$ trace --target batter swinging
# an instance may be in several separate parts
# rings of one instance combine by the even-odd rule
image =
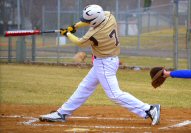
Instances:
[[[98,84],[101,84],[106,94],[111,100],[143,118],[148,118],[150,117],[152,121],[152,125],[158,124],[160,120],[160,104],[155,105],[151,105],[144,103],[136,98],[130,94],[121,90],[120,90],[118,82],[116,75],[117,69],[118,71],[119,61],[118,56],[120,52],[120,46],[118,38],[117,25],[115,18],[109,11],[103,11],[102,7],[98,5],[90,5],[84,8],[82,17],[80,22],[79,22],[74,25],[72,30],[66,29],[61,29],[61,34],[67,36],[69,40],[81,47],[87,46],[91,46],[93,54],[95,58],[93,64],[93,66],[87,75],[79,85],[78,87],[71,97],[55,112],[45,115],[41,115],[39,119],[42,121],[58,121],[65,122],[66,118],[65,116],[73,114],[71,113],[81,106],[95,90]],[[88,32],[81,38],[76,37],[73,33],[79,28],[85,26],[90,26]]]

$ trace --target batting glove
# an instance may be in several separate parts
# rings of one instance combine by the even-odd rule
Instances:
[[[66,29],[62,29],[61,27],[60,32],[60,34],[67,37],[67,34],[68,30]]]
[[[75,23],[74,25],[68,26],[67,30],[71,32],[71,33],[75,33],[76,31]]]

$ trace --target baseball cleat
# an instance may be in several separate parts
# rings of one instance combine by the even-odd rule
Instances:
[[[45,122],[43,121],[50,122],[65,122],[66,121],[65,118],[66,115],[63,115],[57,112],[52,112],[52,113],[44,115],[41,115],[39,118],[40,121]]]
[[[146,111],[146,112],[151,119],[152,121],[152,123],[150,124],[155,125],[156,125],[160,123],[160,113],[161,107],[160,109],[160,104],[155,104],[157,105],[151,105],[151,106],[150,110]]]

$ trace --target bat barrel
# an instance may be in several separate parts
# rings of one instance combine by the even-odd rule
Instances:
[[[41,33],[40,30],[22,30],[18,31],[6,31],[4,35],[5,37],[14,36],[24,36],[31,35],[40,34]]]
[[[14,36],[25,36],[32,35],[36,35],[44,33],[57,33],[61,31],[59,30],[49,30],[45,31],[35,30],[19,30],[17,31],[6,31],[4,35],[5,37]]]

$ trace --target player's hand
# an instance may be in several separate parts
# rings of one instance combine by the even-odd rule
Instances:
[[[67,34],[68,30],[66,29],[62,29],[61,27],[60,32],[60,34],[67,37]]]
[[[76,31],[75,23],[74,25],[68,26],[67,30],[72,33],[75,33]]]

